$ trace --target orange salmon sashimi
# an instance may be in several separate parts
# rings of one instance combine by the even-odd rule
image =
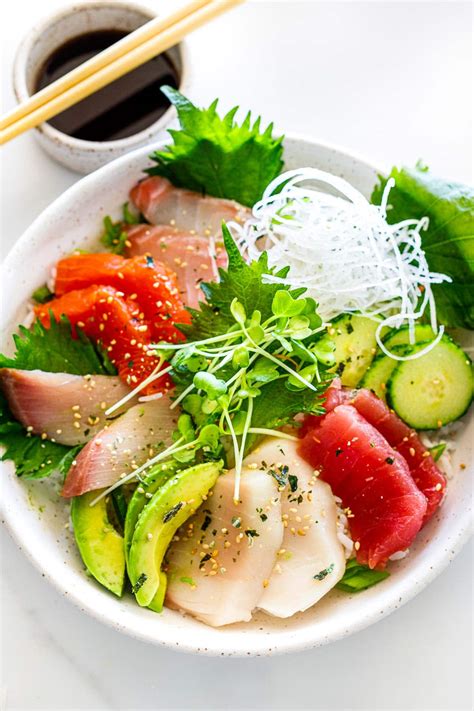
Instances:
[[[427,507],[427,500],[415,484],[407,463],[400,453],[394,450],[376,428],[369,423],[352,405],[339,405],[307,430],[299,445],[299,453],[319,474],[320,478],[331,486],[333,493],[341,498],[343,506],[349,510],[348,521],[356,552],[357,560],[371,568],[383,568],[390,556],[409,547],[422,526]]]
[[[55,292],[57,296],[94,285],[111,286],[135,304],[133,312],[135,318],[143,322],[143,329],[146,333],[148,342],[162,340],[175,342],[184,338],[174,323],[189,323],[190,317],[184,307],[178,292],[176,274],[162,263],[149,256],[140,256],[129,258],[109,253],[96,253],[74,255],[60,260],[57,265],[55,284]]]
[[[68,317],[74,332],[76,327],[80,328],[86,335],[96,342],[100,342],[106,351],[111,361],[115,365],[122,380],[128,385],[133,388],[151,374],[158,364],[158,358],[147,350],[150,339],[146,327],[135,315],[136,307],[135,303],[122,297],[115,288],[108,286],[92,286],[87,288],[71,291],[42,305],[35,308],[35,313],[44,326],[50,327],[50,312],[57,320],[63,315]],[[143,392],[149,394],[169,389],[171,381],[166,377],[158,379],[146,387]]]
[[[140,255],[149,256],[163,263],[176,273],[180,295],[186,305],[193,308],[198,308],[199,302],[205,299],[200,287],[201,282],[215,281],[219,280],[218,267],[227,267],[227,255],[222,245],[215,240],[165,225],[134,224],[124,227],[128,236],[128,256],[135,256]]]

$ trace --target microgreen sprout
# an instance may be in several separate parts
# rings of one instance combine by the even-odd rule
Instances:
[[[174,458],[181,462],[192,462],[196,459],[222,458],[226,443],[230,441],[235,469],[234,499],[238,503],[242,466],[246,452],[257,437],[276,436],[294,440],[295,436],[279,431],[282,425],[293,422],[294,415],[299,412],[321,412],[318,398],[327,387],[330,377],[325,370],[334,363],[333,349],[321,343],[320,338],[326,327],[317,313],[317,305],[313,298],[303,296],[304,289],[292,290],[285,286],[264,284],[260,276],[268,271],[265,254],[260,260],[249,265],[242,258],[228,231],[224,226],[224,241],[229,257],[228,272],[221,271],[221,283],[201,285],[208,302],[192,313],[193,324],[184,332],[200,336],[178,344],[160,343],[148,347],[160,356],[160,366],[151,377],[156,378],[169,371],[176,386],[175,396],[170,407],[174,409],[181,405],[182,410],[172,444],[119,482],[118,486],[139,475],[151,465],[166,458]]]

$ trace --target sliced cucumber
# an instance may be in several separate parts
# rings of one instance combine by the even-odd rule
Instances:
[[[373,391],[381,400],[386,401],[386,396],[387,384],[393,372],[401,362],[382,353],[375,357],[371,365],[360,383],[360,387],[366,388]],[[392,347],[393,353],[400,355],[404,355],[408,354],[412,351],[412,347],[402,345]]]
[[[473,387],[474,383],[471,360],[448,336],[443,336],[440,342],[428,353],[417,359],[402,362],[395,368],[387,386],[387,402],[405,422],[416,429],[436,429],[461,417],[468,409],[473,397]]]
[[[372,390],[380,399],[386,401],[387,393],[387,385],[395,369],[400,365],[401,362],[382,353],[375,357],[370,367],[366,373],[359,386]],[[409,355],[418,349],[425,347],[428,343],[420,342],[414,346],[404,345],[395,345],[391,347],[391,351],[396,355],[403,356]]]
[[[373,360],[376,350],[375,332],[379,325],[378,321],[354,314],[344,314],[333,321],[327,332],[321,339],[322,344],[333,342],[335,346],[334,354],[336,362],[336,371],[340,374],[342,384],[351,387],[355,387],[364,375]]]
[[[414,344],[410,343],[410,333],[409,326],[404,326],[398,329],[391,329],[383,339],[384,345],[389,349],[399,345],[412,345],[433,340],[435,337],[435,333],[429,324],[420,324],[415,326],[414,331]]]

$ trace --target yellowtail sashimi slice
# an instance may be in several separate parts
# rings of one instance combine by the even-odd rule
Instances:
[[[136,405],[115,420],[97,435],[82,449],[67,476],[62,493],[66,497],[77,496],[89,491],[110,486],[139,467],[171,443],[171,435],[176,426],[177,416],[174,410],[170,410],[170,399],[164,395],[162,398]]]
[[[218,272],[218,267],[225,267],[227,263],[227,256],[222,244],[216,240],[182,231],[177,230],[171,226],[140,224],[128,226],[127,231],[129,244],[128,255],[132,256],[150,255],[156,260],[162,262],[176,273],[180,295],[186,305],[195,308],[205,299],[199,285],[204,281],[217,281],[219,277]]]
[[[158,225],[170,225],[180,230],[192,231],[196,234],[206,237],[221,237],[222,231],[222,222],[234,221],[242,223],[250,216],[250,211],[236,202],[212,197],[205,197],[198,193],[174,187],[167,179],[157,176],[152,176],[138,183],[132,190],[130,195],[133,203],[149,222]]]
[[[253,463],[288,481],[281,495],[282,514],[285,523],[283,543],[268,584],[258,604],[259,608],[274,616],[287,618],[316,604],[343,576],[346,562],[343,547],[337,537],[337,507],[329,485],[321,481],[315,476],[314,471],[297,453],[297,443],[277,438],[267,440],[245,459],[246,465]]]
[[[213,491],[194,518],[189,521],[178,531],[177,538],[171,545],[166,557],[167,562],[168,586],[166,601],[168,606],[186,611],[207,624],[216,627],[241,621],[248,621],[261,596],[275,563],[276,555],[281,546],[283,535],[280,500],[277,482],[265,472],[243,467],[240,489],[241,504],[234,504],[234,470],[218,478]]]
[[[131,391],[117,376],[91,375],[85,376],[62,373],[52,373],[36,370],[31,371],[3,368],[0,372],[0,389],[4,392],[10,408],[16,419],[34,434],[43,435],[61,444],[73,446],[86,443],[106,425],[105,410]],[[115,415],[119,414],[136,403],[136,398],[127,402]]]

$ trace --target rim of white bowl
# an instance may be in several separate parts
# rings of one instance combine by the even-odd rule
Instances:
[[[44,30],[53,22],[57,22],[71,15],[74,10],[92,10],[107,7],[125,10],[130,9],[142,14],[144,18],[152,19],[158,15],[149,8],[139,3],[116,0],[90,0],[79,5],[73,4],[49,15],[32,27],[22,40],[16,52],[13,64],[13,87],[16,99],[19,103],[27,99],[31,96],[26,83],[26,68],[32,47]],[[96,154],[100,152],[108,153],[112,150],[127,150],[148,139],[152,140],[152,136],[167,127],[175,116],[174,106],[170,105],[164,113],[158,119],[142,130],[125,138],[108,141],[92,141],[75,138],[57,129],[47,121],[32,129],[55,142],[82,152],[92,152]],[[188,86],[190,72],[189,49],[187,41],[183,39],[176,46],[180,54],[181,60],[180,80],[178,90]]]
[[[319,647],[355,633],[370,626],[390,614],[413,598],[444,570],[460,551],[471,535],[472,521],[471,509],[467,508],[456,517],[456,528],[441,549],[436,547],[429,549],[408,576],[403,576],[378,593],[376,605],[368,598],[362,615],[358,608],[342,623],[327,623],[325,632],[316,639],[310,628],[301,627],[297,631],[278,633],[250,642],[242,633],[243,647],[236,649],[233,635],[217,635],[219,642],[214,646],[203,647],[185,638],[190,635],[186,629],[178,635],[175,629],[163,629],[159,638],[151,632],[145,631],[135,615],[126,611],[119,622],[99,590],[94,590],[90,597],[96,599],[97,604],[82,599],[73,586],[61,582],[60,577],[44,565],[40,549],[36,550],[24,539],[21,523],[9,511],[3,496],[0,505],[3,522],[20,549],[49,582],[64,596],[71,601],[83,612],[114,629],[136,639],[159,646],[183,652],[208,656],[229,656],[233,657],[266,656],[303,651]],[[3,263],[2,269],[6,268],[9,262],[17,259],[28,246],[30,236],[36,229],[37,224],[62,207],[80,184],[92,183],[116,166],[142,155],[145,161],[150,151],[165,147],[167,141],[160,141],[127,153],[79,180],[56,199],[37,217],[12,248]],[[385,171],[365,158],[334,144],[315,141],[303,134],[291,133],[285,136],[290,141],[309,143],[324,150],[329,150],[383,175]]]

